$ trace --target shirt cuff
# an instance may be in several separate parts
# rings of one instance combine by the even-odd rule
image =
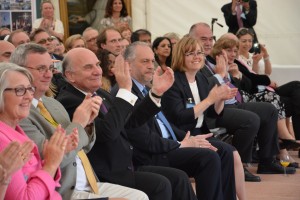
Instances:
[[[117,97],[118,97],[126,101],[132,105],[133,106],[134,106],[138,98],[138,97],[133,94],[129,91],[125,89],[121,88],[120,88],[116,96]]]
[[[224,84],[225,82],[221,76],[222,75],[216,74],[214,74],[214,76],[218,81],[220,84]]]

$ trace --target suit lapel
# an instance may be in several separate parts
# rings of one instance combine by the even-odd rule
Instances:
[[[190,97],[193,101],[194,103],[194,99],[189,85],[188,81],[184,72],[176,72],[174,73],[178,76],[175,78],[178,78],[180,83],[179,86],[182,85],[181,91],[185,94],[185,99],[186,103]]]

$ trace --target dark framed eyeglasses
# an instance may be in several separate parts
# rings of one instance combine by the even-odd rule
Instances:
[[[185,56],[189,57],[192,56],[195,57],[193,56],[198,56],[203,55],[204,57],[205,53],[204,52],[199,50],[199,51],[190,52],[186,52],[185,55]]]
[[[14,91],[17,97],[18,96],[24,96],[27,90],[32,96],[34,94],[36,89],[34,88],[36,87],[31,86],[26,88],[24,87],[11,88],[7,88],[3,91]]]
[[[23,67],[30,69],[36,70],[40,72],[39,73],[43,74],[49,71],[52,73],[56,70],[55,69],[54,65],[50,65],[49,67],[43,66],[39,66],[41,67],[36,68],[25,66]]]
[[[46,44],[47,40],[49,42],[51,42],[55,39],[53,37],[49,37],[45,39],[41,39],[41,40],[36,43],[38,44],[42,44],[40,45]]]

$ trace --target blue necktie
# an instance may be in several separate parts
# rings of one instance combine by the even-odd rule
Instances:
[[[160,112],[157,114],[157,118],[161,121],[162,121],[162,122],[168,131],[174,141],[177,141],[177,139],[173,130],[171,126],[162,112]]]
[[[177,141],[177,139],[173,130],[171,126],[162,112],[159,112],[157,115],[157,119],[158,119],[162,122],[166,129],[169,135],[171,135],[172,139],[176,141]],[[145,97],[148,93],[148,91],[145,86],[142,91],[142,92]]]

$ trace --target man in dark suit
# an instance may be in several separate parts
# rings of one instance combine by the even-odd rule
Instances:
[[[120,88],[115,98],[100,88],[101,84],[101,76],[102,72],[99,61],[93,52],[89,50],[81,48],[77,48],[69,51],[64,60],[63,65],[64,73],[68,80],[69,84],[62,91],[57,99],[64,105],[71,118],[75,109],[83,100],[86,94],[90,93],[98,95],[102,98],[102,105],[99,114],[93,122],[96,130],[97,139],[93,148],[88,155],[97,175],[101,180],[126,186],[135,188],[143,191],[152,199],[196,199],[191,187],[188,177],[183,171],[176,169],[164,167],[145,166],[135,169],[132,163],[132,157],[133,147],[129,142],[125,128],[135,129],[147,122],[146,121],[160,110],[160,97],[172,84],[174,80],[172,69],[161,75],[157,74],[155,76],[157,83],[151,90],[144,100],[133,110],[133,106],[138,98],[130,92],[132,83],[129,72],[129,67],[121,55],[117,57],[113,69],[114,74]]]
[[[223,114],[217,121],[216,125],[224,127],[237,138],[233,140],[233,144],[240,153],[241,157],[243,163],[249,163],[252,159],[252,146],[254,138],[253,136],[257,135],[257,139],[259,146],[259,162],[258,173],[265,174],[284,173],[282,166],[274,160],[275,155],[279,152],[278,143],[278,138],[276,126],[278,116],[275,107],[268,103],[257,102],[241,103],[237,101],[237,97],[232,99],[225,101],[225,106]],[[201,70],[201,74],[207,77],[211,85],[224,83],[224,78],[227,73],[227,69],[215,63],[215,62],[210,56],[213,44],[213,40],[203,40],[207,38],[212,38],[212,33],[209,25],[203,23],[199,23],[192,26],[190,30],[190,35],[201,42],[202,42],[206,56],[206,61],[205,65]],[[229,81],[239,87],[252,87],[251,84],[247,83],[249,80],[237,72],[235,77],[230,77]],[[260,178],[252,174],[245,169],[245,178],[249,181],[260,181]],[[289,168],[289,173],[295,173],[295,169]]]
[[[239,29],[240,28],[248,28],[252,30],[254,34],[254,43],[258,42],[253,26],[255,26],[257,19],[257,4],[255,0],[232,0],[232,2],[224,5],[221,9],[224,15],[225,20],[228,27],[228,32],[235,34]]]
[[[86,153],[92,148],[96,139],[95,133],[88,125],[97,115],[100,107],[101,99],[98,97],[88,97],[77,107],[72,120],[70,120],[68,113],[58,101],[44,94],[48,91],[52,76],[53,65],[51,57],[45,48],[37,44],[29,43],[27,44],[19,45],[12,55],[10,61],[26,68],[30,71],[34,78],[34,85],[36,89],[30,110],[29,116],[20,122],[20,124],[25,133],[37,144],[40,154],[43,155],[42,153],[44,142],[51,137],[55,130],[55,124],[60,124],[66,131],[67,135],[74,135],[74,129],[77,129],[79,141],[75,144],[70,140],[69,142],[72,146],[75,145],[76,149],[66,153],[60,166],[61,170],[61,186],[58,190],[64,199],[83,199],[106,197],[116,197],[135,198],[143,200],[149,199],[143,192],[113,184],[100,182],[96,183],[101,195],[93,193],[87,178],[81,159],[77,155],[82,148]],[[53,119],[45,118],[41,112],[40,101]],[[85,129],[89,129],[92,131],[85,131]],[[74,138],[69,136],[72,140]]]
[[[183,170],[191,177],[195,177],[196,187],[196,191],[198,199],[217,199],[221,198],[228,199],[235,199],[236,196],[235,191],[233,168],[232,150],[227,151],[225,147],[219,149],[221,156],[225,161],[221,161],[222,167],[220,164],[220,159],[217,153],[218,150],[205,139],[212,136],[212,134],[199,135],[194,137],[189,137],[190,135],[172,125],[164,118],[164,114],[161,112],[147,121],[147,126],[127,130],[128,136],[134,147],[134,164],[138,166],[148,165],[165,166],[173,167]],[[154,59],[154,54],[149,45],[143,42],[134,42],[125,51],[124,55],[130,66],[131,77],[133,81],[132,93],[138,96],[140,103],[149,90],[144,86],[149,84],[152,80],[152,74],[159,72],[161,68],[154,72],[154,67],[153,63]],[[222,177],[230,187],[224,187],[222,192]],[[117,91],[118,87],[116,85],[111,92],[114,93]],[[177,138],[182,141],[178,142]],[[221,170],[221,168],[226,170]]]

